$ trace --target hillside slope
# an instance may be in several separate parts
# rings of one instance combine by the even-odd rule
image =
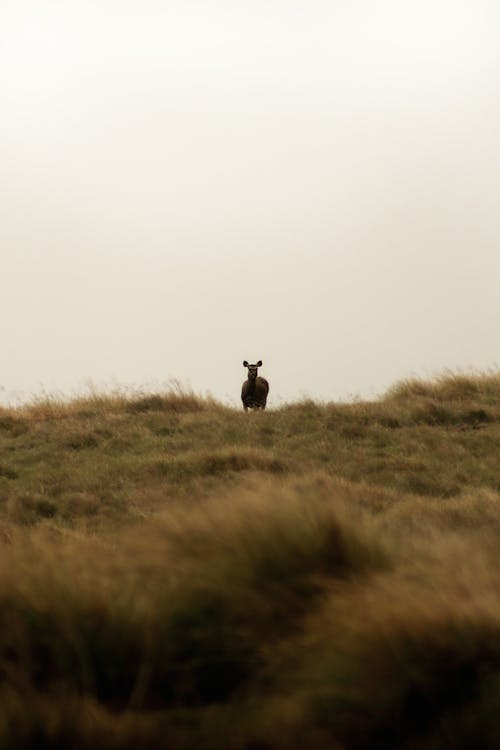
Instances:
[[[249,416],[189,393],[94,396],[63,403],[48,399],[16,410],[0,409],[0,674],[0,748],[230,748],[236,750],[311,748],[496,748],[500,746],[500,577],[496,564],[500,539],[500,374],[469,377],[460,375],[398,384],[380,401],[339,405],[302,402]]]

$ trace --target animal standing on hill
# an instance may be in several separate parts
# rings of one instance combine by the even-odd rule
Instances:
[[[258,368],[262,366],[262,361],[260,360],[255,364],[250,364],[245,360],[242,365],[248,369],[248,379],[243,383],[241,397],[243,403],[244,411],[247,412],[248,408],[265,410],[269,389],[269,385],[266,379],[258,376]]]

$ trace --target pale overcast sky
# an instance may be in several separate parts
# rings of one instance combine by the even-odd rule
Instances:
[[[88,379],[101,389],[116,384],[159,388],[172,379],[237,405],[244,372],[241,360],[265,360],[262,372],[271,382],[270,405],[308,395],[320,399],[371,397],[402,378],[450,370],[499,368],[500,360],[500,5],[494,0],[126,0],[1,0],[0,5],[0,403],[12,403],[40,392],[82,392]]]

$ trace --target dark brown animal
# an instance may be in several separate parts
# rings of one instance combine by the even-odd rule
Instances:
[[[262,361],[260,360],[255,364],[250,364],[245,360],[242,365],[248,369],[248,379],[243,383],[241,395],[244,410],[247,412],[248,408],[265,410],[269,389],[269,385],[266,379],[258,376],[258,368],[262,366]]]

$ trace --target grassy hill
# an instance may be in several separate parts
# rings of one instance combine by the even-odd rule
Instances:
[[[500,747],[500,574],[497,563],[500,545],[500,373],[473,377],[451,375],[430,382],[412,381],[397,385],[378,401],[324,405],[307,401],[248,415],[189,393],[93,396],[62,403],[49,399],[17,409],[0,409],[0,748],[146,748],[255,750],[401,748],[428,750]]]

